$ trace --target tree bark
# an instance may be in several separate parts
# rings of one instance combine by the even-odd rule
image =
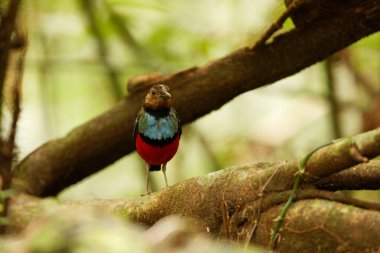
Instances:
[[[348,183],[343,180],[353,174],[357,177],[351,177],[351,189],[355,185],[365,189],[365,184],[357,184],[367,178],[367,171],[380,171],[380,160],[375,159],[380,156],[380,128],[368,132],[336,141],[322,147],[309,154],[307,159],[278,162],[261,163],[231,168],[212,173],[182,182],[155,193],[133,200],[102,200],[74,201],[59,203],[50,199],[43,200],[33,197],[22,195],[13,196],[9,204],[9,231],[19,231],[27,225],[30,220],[44,212],[47,206],[56,213],[61,213],[67,210],[75,210],[81,212],[92,209],[103,210],[112,214],[150,226],[165,216],[178,215],[194,219],[201,230],[230,239],[250,241],[251,239],[262,245],[267,244],[273,222],[260,224],[261,214],[272,217],[278,210],[278,206],[283,204],[289,198],[296,174],[302,172],[303,182],[296,196],[296,200],[311,200],[296,203],[290,212],[284,225],[285,229],[281,232],[282,236],[304,236],[304,233],[296,233],[287,227],[288,223],[308,218],[312,213],[315,217],[315,222],[324,216],[322,224],[327,224],[328,220],[336,222],[336,216],[340,212],[347,213],[347,204],[358,208],[350,210],[345,218],[340,220],[344,224],[353,217],[368,222],[379,223],[380,203],[363,202],[346,196],[321,189],[326,185],[328,190],[332,185],[339,190],[344,190]],[[352,238],[358,230],[362,236],[369,235],[367,247],[373,247],[379,244],[378,240],[371,240],[372,236],[366,232],[369,227],[362,227],[352,224],[354,232],[340,241],[333,235],[339,235],[342,228],[340,224],[333,227],[318,226],[310,236],[319,238],[319,234],[323,229],[323,238],[330,235],[330,240],[325,245],[331,249],[338,247],[346,247],[347,242],[354,243],[355,248],[359,242]],[[380,189],[380,178],[374,178],[375,173],[372,177],[373,182],[368,186],[372,189]],[[315,215],[314,208],[321,207],[322,216]],[[250,232],[253,226],[257,227],[257,233]],[[308,206],[313,206],[308,214]],[[339,207],[339,211],[332,212]],[[335,161],[327,164],[326,161]]]
[[[296,250],[302,252],[337,252],[367,252],[374,251],[380,247],[380,229],[380,203],[360,201],[342,194],[327,191],[332,188],[342,190],[347,188],[354,189],[380,189],[380,154],[380,128],[351,137],[338,140],[311,152],[306,159],[297,159],[290,161],[261,163],[234,167],[187,180],[154,193],[132,200],[92,200],[59,202],[51,198],[42,199],[23,194],[12,196],[9,202],[8,211],[9,226],[7,228],[9,233],[21,232],[32,221],[47,213],[51,213],[63,215],[67,213],[89,213],[93,210],[100,211],[142,224],[151,226],[166,216],[177,215],[190,219],[200,231],[208,232],[215,237],[237,241],[246,245],[250,243],[268,246],[273,227],[281,208],[291,195],[296,173],[301,173],[303,181],[300,188],[296,193],[295,201],[286,214],[276,246],[277,250],[287,252]],[[368,186],[364,184],[368,178],[372,180]],[[350,178],[350,185],[345,181]],[[369,177],[370,172],[376,172]]]
[[[300,27],[275,37],[271,43],[252,49],[247,47],[238,50],[220,59],[211,62],[199,68],[193,68],[167,76],[154,75],[131,80],[129,87],[129,94],[116,106],[103,114],[84,124],[74,129],[65,137],[47,142],[33,152],[16,166],[12,183],[12,189],[38,196],[54,195],[66,187],[94,173],[134,150],[133,149],[132,130],[135,117],[137,112],[141,106],[147,87],[157,83],[164,83],[170,86],[173,94],[173,103],[183,123],[188,123],[218,108],[240,94],[276,81],[293,74],[323,59],[362,38],[380,29],[380,1],[367,1],[351,0],[349,1],[335,1],[340,7],[331,15],[322,15],[320,19],[314,19]]]
[[[237,241],[244,244],[251,243],[268,246],[271,233],[280,208],[287,200],[290,195],[295,172],[299,170],[299,160],[289,162],[263,163],[236,167],[219,171],[195,178],[190,179],[146,196],[132,200],[89,200],[60,202],[49,198],[41,199],[21,194],[12,197],[9,206],[9,221],[8,232],[19,232],[32,221],[48,213],[63,216],[71,212],[74,216],[78,214],[91,213],[94,209],[98,212],[104,212],[145,225],[151,226],[164,217],[172,215],[177,215],[188,218],[194,223],[198,230],[209,233],[213,236]],[[380,243],[378,239],[380,235],[380,204],[356,200],[341,194],[314,189],[314,183],[303,183],[296,196],[296,201],[288,211],[280,233],[280,239],[276,245],[276,249],[285,252],[296,251],[305,252],[316,252],[320,248],[321,252],[367,252],[374,251],[380,247]],[[364,167],[369,166],[380,170],[380,161],[375,160],[357,165]]]

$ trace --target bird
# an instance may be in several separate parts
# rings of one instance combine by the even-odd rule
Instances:
[[[144,103],[137,115],[134,126],[133,135],[134,145],[137,152],[146,163],[146,189],[148,194],[151,193],[149,182],[149,172],[154,171],[162,171],[164,176],[166,187],[168,187],[168,182],[166,174],[166,165],[174,156],[177,152],[182,131],[181,123],[177,114],[171,103],[171,95],[169,92],[169,87],[164,84],[158,84],[152,86],[147,93]]]

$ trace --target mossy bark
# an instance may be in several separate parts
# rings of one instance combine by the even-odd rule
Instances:
[[[40,199],[26,195],[19,195],[12,197],[9,207],[9,221],[8,232],[18,232],[28,225],[32,221],[47,212],[59,214],[76,211],[83,213],[89,212],[94,209],[148,226],[151,226],[164,217],[172,215],[177,215],[191,219],[192,223],[201,231],[207,232],[216,237],[239,241],[241,243],[253,243],[268,247],[271,232],[280,208],[287,200],[290,195],[295,172],[299,169],[298,160],[287,162],[263,163],[234,167],[187,180],[154,193],[132,200],[97,200],[58,202],[53,199]],[[380,215],[380,204],[361,201],[337,193],[316,189],[317,180],[313,182],[303,182],[296,196],[296,201],[288,211],[280,233],[280,239],[276,245],[276,249],[285,252],[293,251],[295,246],[299,252],[365,252],[377,249],[380,245],[379,237]],[[380,170],[380,161],[374,160],[358,164],[362,169],[368,166],[374,169]],[[356,171],[354,167],[349,169]]]
[[[172,208],[167,211],[158,211],[150,201],[143,206],[138,206],[137,202],[119,201],[94,201],[56,204],[52,202],[43,204],[38,201],[31,203],[20,198],[20,203],[12,205],[13,213],[11,223],[16,224],[15,220],[18,214],[25,217],[30,209],[25,209],[25,204],[30,207],[34,204],[34,211],[32,221],[37,220],[47,213],[55,214],[59,216],[72,214],[74,218],[80,214],[91,213],[94,209],[107,211],[113,215],[129,220],[151,223],[156,219],[175,211],[177,215],[191,217],[192,224],[205,233],[210,233],[215,237],[219,237],[231,240],[236,240],[243,244],[248,242],[264,246],[268,246],[272,229],[281,205],[275,205],[267,209],[263,208],[260,214],[260,207],[255,202],[234,206],[235,200],[218,203],[215,201],[211,209],[202,212],[194,209],[186,210],[190,205],[185,205],[182,210]],[[302,252],[337,252],[337,249],[344,249],[340,252],[372,252],[380,246],[379,238],[380,212],[374,210],[356,207],[329,200],[315,199],[316,194],[310,194],[310,199],[297,201],[289,210],[280,233],[280,239],[277,243],[276,250],[287,252],[295,250]],[[228,203],[225,220],[223,218],[223,203]],[[22,209],[22,213],[15,214],[18,207]],[[23,228],[30,222],[20,225],[17,229]],[[252,232],[254,225],[256,229]]]

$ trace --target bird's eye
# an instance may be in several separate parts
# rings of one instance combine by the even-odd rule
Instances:
[[[156,92],[154,91],[151,92],[152,95],[156,95]]]

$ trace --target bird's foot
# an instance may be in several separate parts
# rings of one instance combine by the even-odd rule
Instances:
[[[148,195],[152,193],[152,191],[150,189],[145,192],[139,195],[142,196],[140,197]]]

